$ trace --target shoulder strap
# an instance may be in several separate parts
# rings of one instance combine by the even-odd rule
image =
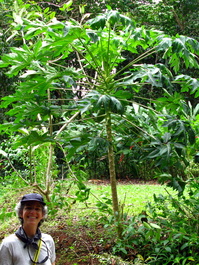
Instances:
[[[40,240],[39,238],[38,244],[38,248],[35,253],[33,261],[34,261],[33,264],[34,265],[38,264],[37,263],[41,248],[42,242],[41,238]]]

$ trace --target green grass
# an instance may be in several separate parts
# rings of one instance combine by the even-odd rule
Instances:
[[[165,187],[170,193],[175,194],[172,189],[165,186],[158,185],[138,184],[118,184],[117,189],[118,193],[118,197],[120,205],[124,205],[124,212],[130,215],[134,215],[139,214],[145,209],[145,205],[149,202],[153,202],[153,194],[160,195],[158,194],[166,195],[167,193]],[[105,202],[103,198],[107,198],[111,199],[111,187],[108,185],[103,185],[87,184],[90,189],[90,194],[89,198],[86,202],[80,203],[75,204],[75,206],[72,211],[72,215],[75,212],[80,214],[78,215],[92,215],[92,213],[97,211],[96,204],[98,200]]]

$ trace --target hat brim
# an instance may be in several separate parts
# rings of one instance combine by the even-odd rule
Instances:
[[[41,200],[31,199],[25,199],[21,201],[21,203],[32,202],[38,202],[44,206],[46,205],[46,203],[39,201]]]

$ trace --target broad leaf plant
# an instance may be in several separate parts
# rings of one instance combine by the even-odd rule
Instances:
[[[20,138],[14,144],[16,148],[22,145],[31,150],[32,155],[37,148],[45,147],[49,156],[45,171],[45,182],[43,186],[35,180],[35,185],[49,198],[53,181],[53,157],[54,149],[57,145],[64,150],[66,158],[69,162],[75,152],[92,141],[92,137],[82,131],[72,135],[67,131],[71,123],[99,128],[95,136],[103,137],[107,152],[112,196],[113,210],[116,221],[120,221],[120,210],[117,193],[117,187],[115,163],[115,155],[117,139],[117,127],[136,127],[137,133],[150,143],[151,152],[149,158],[161,157],[164,161],[164,154],[169,155],[173,152],[184,148],[174,141],[179,135],[176,130],[182,130],[189,142],[194,143],[195,136],[189,122],[179,121],[179,125],[169,122],[168,116],[162,112],[166,103],[173,107],[172,95],[178,86],[178,93],[188,91],[198,98],[199,80],[196,78],[179,73],[183,67],[198,68],[199,43],[191,38],[183,36],[169,36],[160,31],[154,30],[148,30],[143,27],[137,27],[134,21],[114,10],[108,10],[92,19],[82,18],[81,22],[73,20],[59,21],[54,14],[46,18],[41,13],[28,11],[28,7],[22,11],[14,14],[13,31],[12,39],[18,37],[21,41],[21,47],[11,47],[9,53],[3,55],[0,62],[0,68],[8,68],[7,73],[8,77],[19,76],[19,82],[14,93],[2,99],[1,108],[9,108],[7,115],[12,116],[12,121],[1,125],[1,131],[20,134]],[[153,101],[148,99],[146,104],[141,106],[138,97],[140,91],[144,86],[155,91],[159,89],[165,92],[166,102],[164,103],[165,98]],[[150,123],[147,128],[136,113],[134,107],[136,103],[139,110],[145,109],[145,113],[152,113],[160,126],[154,125],[160,132],[156,135],[150,129]],[[168,126],[173,126],[172,136],[168,131]],[[181,109],[180,101],[175,104]],[[117,232],[121,235],[119,224]],[[168,145],[169,141],[174,143]]]

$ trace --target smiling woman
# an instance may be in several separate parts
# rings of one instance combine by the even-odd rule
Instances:
[[[34,265],[38,264],[49,265],[55,265],[55,246],[53,238],[50,235],[42,233],[39,228],[41,224],[47,216],[47,207],[41,195],[34,193],[30,193],[32,194],[27,194],[22,197],[21,201],[17,204],[16,209],[17,214],[20,221],[21,225],[15,234],[10,235],[3,240],[0,247],[0,264],[5,265]]]

